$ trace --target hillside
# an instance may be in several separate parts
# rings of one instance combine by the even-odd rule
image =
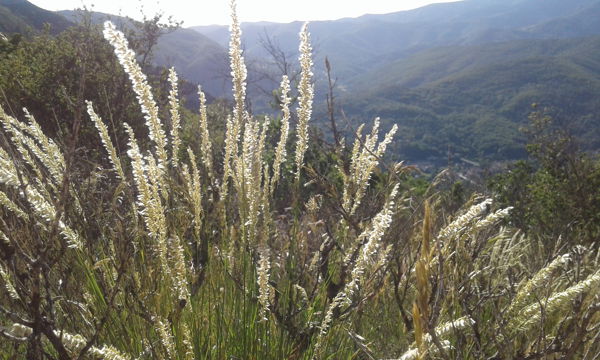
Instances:
[[[523,140],[518,128],[526,123],[533,102],[554,108],[566,128],[582,137],[583,144],[590,149],[599,148],[597,119],[600,114],[595,94],[600,90],[600,63],[598,57],[600,29],[600,0],[548,1],[526,0],[466,0],[452,3],[434,4],[413,10],[381,15],[369,15],[332,21],[319,21],[309,24],[316,51],[317,94],[324,92],[324,56],[329,57],[337,83],[338,104],[353,125],[380,116],[385,124],[399,123],[402,140],[394,151],[397,156],[414,161],[447,162],[448,150],[453,156],[477,159],[514,159],[524,155]],[[286,52],[294,55],[297,33],[301,24],[248,23],[242,25],[244,42],[249,58],[263,59],[267,56],[260,42],[268,34]],[[227,27],[193,27],[222,45],[227,42]],[[322,105],[316,113],[316,121],[325,123],[326,113]]]
[[[64,17],[54,12],[48,11],[38,7],[25,0],[0,0],[0,32],[9,33],[25,33],[34,30],[42,30],[45,24],[49,24],[51,33],[56,34],[64,30],[73,24]]]
[[[311,34],[317,53],[317,66],[321,71],[324,67],[322,59],[327,55],[342,83],[379,65],[405,57],[426,48],[455,45],[468,45],[536,38],[565,38],[600,34],[600,21],[597,16],[600,0],[576,0],[567,2],[562,0],[539,1],[535,0],[467,0],[453,3],[434,4],[413,10],[381,15],[366,15],[356,18],[347,18],[334,21],[315,21],[310,24]],[[267,34],[276,39],[283,50],[291,53],[296,52],[297,34],[301,26],[300,22],[284,24],[260,22],[242,24],[244,45],[249,56],[260,58],[266,55],[259,41]],[[227,46],[228,36],[227,26],[197,26],[191,28],[212,39],[223,46]]]
[[[201,84],[205,91],[216,97],[223,97],[231,86],[227,84],[228,75],[227,68],[227,50],[212,40],[197,32],[189,29],[181,28],[161,36],[154,51],[154,63],[159,66],[169,67],[174,66],[181,77],[195,83]],[[131,19],[103,13],[96,12],[92,14],[92,22],[99,24],[110,20],[122,26],[131,26]],[[70,19],[77,20],[77,11],[60,11],[60,13]]]
[[[215,42],[202,35],[190,29],[179,29],[161,37],[158,42],[154,60],[156,64],[167,67],[174,66],[180,75],[187,80],[200,84],[203,88],[211,94],[217,97],[222,97],[229,93],[231,87],[229,78],[228,57],[227,50]]]
[[[21,18],[13,14],[11,10],[3,6],[0,6],[0,32],[5,33],[25,33],[32,30],[27,22]]]
[[[505,43],[431,49],[383,67],[364,76],[372,80],[357,86],[356,92],[345,95],[340,100],[341,105],[350,118],[366,120],[379,115],[386,124],[399,123],[402,140],[397,151],[402,157],[414,160],[431,159],[444,160],[449,147],[459,157],[498,159],[517,158],[524,154],[523,144],[518,128],[525,124],[533,103],[551,107],[561,125],[580,137],[588,148],[599,148],[600,128],[597,120],[600,116],[600,102],[595,94],[600,93],[600,37],[563,40],[527,40]]]

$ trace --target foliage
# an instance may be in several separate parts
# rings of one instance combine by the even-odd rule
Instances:
[[[589,154],[579,150],[576,139],[550,116],[547,109],[537,109],[529,116],[530,126],[524,130],[529,138],[528,151],[531,159],[518,162],[510,167],[507,171],[492,178],[490,182],[491,188],[499,194],[499,199],[505,204],[514,205],[513,220],[517,226],[529,233],[541,235],[550,247],[557,239],[561,239],[560,245],[578,243],[588,244],[597,243],[600,232],[600,161]]]
[[[22,108],[27,108],[30,113],[41,120],[40,124],[46,133],[52,136],[60,135],[63,140],[68,138],[67,134],[72,133],[74,124],[78,119],[81,127],[79,136],[81,141],[93,145],[87,149],[90,160],[97,161],[99,155],[96,150],[99,146],[97,131],[92,124],[81,120],[85,110],[84,100],[107,105],[98,109],[99,115],[108,121],[109,132],[118,150],[125,150],[127,138],[121,126],[126,121],[138,131],[146,131],[139,119],[138,110],[126,73],[119,66],[110,47],[103,38],[99,26],[91,24],[91,13],[81,12],[80,22],[55,37],[46,32],[34,35],[31,39],[24,39],[18,34],[0,43],[0,102],[12,116],[22,116]],[[136,31],[129,29],[136,51],[143,53],[146,62],[150,60],[161,25],[159,17],[154,17],[149,25],[138,24],[144,29]],[[182,80],[179,87],[186,106],[198,109],[197,88]],[[144,70],[149,71],[153,82],[166,79],[166,71],[147,65]],[[156,86],[157,96],[161,104],[167,102],[168,91],[164,85]]]
[[[131,120],[135,115],[134,98],[131,94],[125,73],[117,67],[110,48],[102,38],[100,32],[90,25],[74,26],[56,37],[43,33],[35,36],[29,41],[21,41],[14,50],[0,54],[0,89],[4,95],[1,101],[4,107],[14,116],[21,116],[21,109],[26,108],[36,117],[43,118],[42,127],[49,135],[65,134],[71,132],[75,119],[82,117],[85,110],[84,98],[99,103],[111,104],[100,111],[103,117],[111,121],[111,134],[117,143],[117,148],[122,148],[124,135],[114,133],[124,121],[139,123]],[[83,141],[97,143],[96,132],[92,125],[84,122],[81,136]]]

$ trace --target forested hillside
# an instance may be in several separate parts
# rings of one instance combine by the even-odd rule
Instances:
[[[553,108],[560,125],[580,136],[585,149],[598,149],[599,128],[597,99],[600,70],[598,38],[600,34],[600,2],[596,0],[558,1],[525,1],[468,0],[454,3],[435,4],[414,10],[382,15],[366,15],[358,18],[313,22],[311,26],[316,45],[317,93],[322,95],[326,92],[325,56],[330,61],[336,83],[337,110],[342,110],[354,126],[361,120],[380,116],[386,130],[396,123],[400,126],[402,139],[392,153],[403,159],[445,164],[448,156],[485,160],[517,159],[524,156],[524,139],[517,129],[526,124],[533,103]],[[242,25],[244,42],[249,57],[259,62],[263,58],[267,64],[275,61],[264,44],[268,39],[290,57],[296,52],[293,41],[299,24],[250,23]],[[227,27],[193,27],[224,46],[227,41]],[[317,107],[317,119],[326,129],[328,119],[326,107],[322,105]]]
[[[398,124],[402,128],[398,152],[402,157],[416,160],[427,158],[444,159],[450,146],[455,156],[477,159],[515,159],[524,155],[524,139],[517,130],[525,124],[533,104],[551,108],[559,126],[579,137],[586,149],[594,150],[600,148],[600,102],[596,94],[600,94],[600,37],[583,38],[554,40],[525,40],[475,46],[458,46],[430,49],[374,70],[356,80],[355,91],[343,96],[340,101],[347,114],[354,119],[380,117],[385,124]]]
[[[576,0],[567,2],[560,0],[541,1],[533,0],[466,0],[452,3],[434,4],[414,10],[382,15],[368,15],[331,21],[316,21],[311,24],[316,49],[317,69],[324,69],[323,59],[326,55],[335,67],[341,83],[346,84],[355,76],[370,70],[376,66],[403,58],[425,49],[442,46],[482,44],[534,38],[568,38],[600,34],[600,23],[594,15],[600,3],[596,0]],[[279,24],[275,23],[242,23],[244,47],[249,56],[258,57],[268,55],[260,41],[266,34],[276,39],[283,50],[289,52],[297,52],[295,40],[300,23]],[[228,39],[227,26],[198,26],[193,28],[226,47]],[[567,24],[579,24],[574,27]]]

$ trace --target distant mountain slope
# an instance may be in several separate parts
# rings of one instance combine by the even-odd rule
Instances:
[[[441,46],[481,44],[531,38],[558,38],[600,35],[599,0],[466,0],[458,2],[435,4],[413,10],[381,15],[368,15],[331,21],[317,21],[310,24],[313,41],[318,51],[316,64],[319,69],[323,70],[322,57],[328,56],[342,82],[384,63],[404,57],[422,49]],[[249,55],[259,58],[266,56],[259,41],[265,33],[277,39],[283,50],[293,52],[297,50],[299,22],[285,24],[263,23],[242,23],[244,45]],[[227,45],[228,31],[226,26],[199,26],[191,28],[204,34],[223,46]]]
[[[180,75],[189,81],[195,82],[199,84],[207,91],[211,94],[218,97],[229,96],[232,82],[229,79],[228,51],[215,42],[200,34],[190,29],[179,29],[171,33],[162,36],[158,41],[155,57],[155,63],[162,66],[174,66]]]
[[[388,126],[399,123],[401,141],[397,142],[396,155],[414,161],[428,159],[435,162],[445,161],[449,150],[457,156],[484,159],[517,158],[524,155],[523,140],[518,128],[525,123],[533,102],[557,108],[558,115],[572,131],[582,136],[587,147],[600,148],[600,78],[600,0],[467,0],[453,3],[434,4],[414,10],[381,15],[367,15],[357,18],[314,22],[309,25],[316,51],[317,89],[322,88],[323,70],[323,57],[328,56],[338,81],[338,102],[353,123],[368,121],[379,115]],[[248,57],[259,59],[266,57],[259,40],[267,34],[276,39],[284,50],[293,53],[297,47],[297,34],[301,24],[242,23],[243,38]],[[227,39],[227,27],[193,27],[225,46]],[[326,118],[325,111],[316,111],[316,122]]]
[[[63,31],[74,24],[69,21],[63,16],[54,12],[48,11],[38,7],[31,3],[25,0],[0,0],[0,32],[12,33],[17,32],[23,33],[31,29],[36,30],[42,30],[45,24],[51,25],[51,32],[55,34]]]
[[[595,3],[572,14],[565,16],[558,17],[528,28],[525,30],[531,33],[535,33],[537,37],[544,38],[561,38],[568,37],[587,36],[600,34],[600,3]]]
[[[501,29],[511,29],[524,27],[554,19],[558,17],[567,16],[599,3],[595,0],[573,0],[569,1],[559,0],[466,0],[457,2],[433,4],[412,10],[380,15],[366,15],[358,19],[365,21],[371,21],[375,18],[382,21],[398,23],[450,23],[465,22],[485,24],[486,26]]]
[[[459,156],[474,158],[502,159],[515,158],[523,155],[522,140],[517,129],[525,123],[533,103],[553,107],[558,120],[573,133],[580,136],[585,146],[592,148],[600,148],[600,79],[600,36],[590,38],[562,40],[529,40],[480,46],[439,48],[425,51],[407,59],[378,70],[370,77],[382,80],[381,84],[375,80],[339,100],[346,113],[356,121],[367,121],[379,115],[385,124],[398,123],[401,128],[397,153],[411,160],[430,158],[440,160],[445,158],[449,147]]]
[[[14,33],[25,33],[33,30],[29,24],[24,20],[16,15],[9,9],[3,6],[0,6],[0,32],[9,34]]]
[[[167,67],[174,66],[181,77],[201,85],[204,90],[217,97],[221,97],[229,94],[228,71],[227,72],[228,56],[227,50],[205,36],[195,31],[182,28],[163,35],[159,38],[154,54],[154,64]],[[95,12],[92,16],[93,23],[102,23],[106,20],[110,20],[118,24],[127,25],[132,21],[123,17]],[[71,19],[76,20],[77,11],[61,11],[60,13]]]
[[[387,63],[353,79],[350,84],[357,92],[375,88],[384,88],[389,86],[408,87],[416,87],[426,85],[443,79],[448,76],[459,74],[464,71],[470,71],[474,68],[486,65],[500,64],[515,60],[531,57],[549,57],[561,54],[576,47],[581,43],[587,43],[587,39],[577,39],[563,40],[516,40],[508,42],[479,45],[464,45],[436,47],[417,52],[412,55],[399,60]]]

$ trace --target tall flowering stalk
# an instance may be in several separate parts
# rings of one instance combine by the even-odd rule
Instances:
[[[180,302],[182,301],[189,302],[190,294],[188,287],[187,272],[187,267],[185,261],[183,242],[177,236],[171,238],[168,243],[171,260],[172,276],[171,281],[173,286],[172,287],[177,298]]]
[[[442,324],[435,328],[435,335],[439,338],[443,338],[449,336],[454,332],[464,330],[476,323],[468,315]],[[419,358],[421,352],[417,346],[413,346],[402,355],[398,360],[415,360]],[[440,350],[432,345],[432,338],[430,334],[425,334],[422,340],[427,352],[433,355]],[[442,340],[443,350],[448,349],[450,344],[446,340]]]
[[[220,190],[220,198],[222,202],[227,198],[229,179],[233,176],[232,167],[232,163],[237,154],[240,129],[235,127],[236,126],[231,115],[228,115],[226,122],[225,145],[223,171],[223,178]]]
[[[32,133],[29,131],[34,128],[35,120],[25,111],[30,123],[29,127],[5,113],[0,106],[0,121],[6,133],[10,135],[10,139],[25,163],[33,170],[35,174],[34,181],[45,178],[42,170],[35,159],[37,158],[42,165],[46,168],[51,175],[50,181],[46,183],[52,190],[56,191],[58,186],[62,183],[62,178],[64,171],[64,160],[62,155],[50,156],[53,150],[43,145],[45,142],[45,136],[36,132]],[[39,190],[46,191],[42,186]],[[8,158],[11,163],[13,161]],[[42,144],[41,147],[37,144]]]
[[[571,254],[567,253],[559,256],[546,266],[540,270],[529,280],[522,284],[510,305],[507,309],[507,314],[511,315],[515,315],[517,311],[521,311],[522,309],[527,303],[528,298],[530,298],[532,294],[536,294],[536,290],[547,285],[549,280],[554,273],[570,261],[571,261]]]
[[[62,183],[64,168],[65,170],[66,164],[65,159],[61,151],[54,141],[46,136],[43,132],[40,126],[32,115],[25,109],[23,109],[28,122],[28,126],[21,125],[21,123],[17,121],[13,123],[20,126],[24,135],[28,133],[31,138],[27,143],[32,152],[41,160],[44,165],[50,172],[55,180],[57,185]],[[34,144],[35,142],[39,143],[42,151],[35,151],[36,147]],[[27,137],[22,138],[27,139]]]
[[[273,174],[270,183],[270,188],[271,192],[274,190],[275,186],[279,179],[281,164],[286,160],[286,145],[289,131],[290,111],[289,104],[290,106],[291,98],[289,95],[290,89],[290,83],[287,75],[283,75],[280,87],[282,92],[281,99],[282,114],[280,138],[275,151],[275,159],[273,165]]]
[[[298,117],[296,150],[295,156],[296,168],[296,181],[299,181],[301,169],[304,162],[304,156],[308,146],[308,123],[311,117],[314,93],[312,81],[312,68],[313,64],[312,59],[312,50],[310,42],[310,35],[308,31],[308,23],[305,23],[300,33],[300,56],[301,76],[298,89],[299,93],[299,105],[297,109]]]
[[[206,97],[200,86],[198,88],[198,93],[200,105],[200,122],[199,120],[200,128],[200,138],[201,158],[207,171],[210,178],[214,177],[213,176],[213,171],[212,144],[208,128],[208,116],[206,102]]]
[[[183,172],[189,199],[191,205],[194,218],[194,230],[196,238],[200,239],[200,234],[202,222],[202,215],[203,211],[202,206],[202,196],[199,170],[196,164],[196,157],[192,149],[188,148],[188,156],[190,160],[191,170],[189,172],[186,165]]]
[[[141,154],[133,131],[128,124],[124,124],[126,130],[129,135],[129,146],[128,155],[131,160],[133,176],[138,194],[137,199],[138,211],[142,216],[149,236],[155,240],[155,249],[160,261],[163,271],[168,274],[169,270],[167,260],[167,224],[164,209],[159,194],[159,190],[157,180],[159,170],[154,157],[150,156],[145,157]]]
[[[429,281],[430,273],[431,253],[430,249],[431,235],[431,208],[429,202],[426,202],[422,227],[422,237],[420,255],[415,265],[416,285],[416,296],[413,305],[413,319],[415,330],[415,340],[418,351],[418,359],[425,359],[427,351],[427,345],[425,341],[425,335],[428,331],[430,313],[429,298],[431,294],[431,286]]]
[[[233,176],[235,186],[240,198],[244,200],[239,206],[240,216],[244,221],[241,227],[244,231],[244,236],[248,241],[252,241],[255,237],[262,203],[263,184],[267,186],[266,181],[263,183],[264,165],[263,158],[266,134],[266,120],[262,124],[254,119],[249,118],[245,122],[241,154],[235,158],[235,166]]]
[[[542,322],[543,317],[552,316],[556,311],[569,308],[575,298],[589,291],[595,291],[597,295],[598,286],[600,285],[600,269],[585,279],[560,292],[555,293],[547,299],[543,301],[536,301],[521,310],[516,316],[511,318],[508,324],[509,330],[516,333],[525,331]]]
[[[397,131],[397,125],[394,125],[381,142],[378,143],[379,118],[376,118],[372,129],[371,134],[365,136],[364,141],[361,140],[362,135],[363,125],[360,126],[356,134],[357,138],[353,146],[350,169],[350,174],[344,176],[343,206],[345,211],[352,215],[356,211],[364,196],[371,176],[373,172],[394,136]]]
[[[112,142],[108,133],[108,129],[101,119],[94,110],[91,102],[87,101],[87,111],[90,118],[99,132],[102,142],[109,156],[109,158],[117,175],[121,179],[126,179],[122,168],[121,162],[118,156],[115,148]]]
[[[148,180],[144,171],[145,165],[143,157],[140,151],[132,128],[126,123],[124,125],[125,129],[129,136],[129,144],[128,142],[129,149],[127,153],[131,161],[132,170],[134,182],[137,188],[137,201],[140,213],[145,217],[150,215],[151,201],[150,186]],[[148,224],[151,221],[145,218],[145,220]]]
[[[146,171],[149,182],[149,188],[151,196],[149,221],[148,225],[151,230],[153,238],[155,239],[155,250],[159,256],[161,263],[163,273],[170,276],[170,268],[167,260],[167,256],[169,252],[169,246],[167,245],[168,229],[166,214],[167,209],[161,198],[161,192],[162,188],[158,179],[160,179],[161,170],[153,156],[149,153],[144,159],[146,166]]]
[[[456,237],[456,235],[465,230],[472,221],[477,218],[481,216],[492,204],[492,199],[487,199],[479,203],[471,206],[466,213],[462,215],[456,219],[444,228],[439,232],[438,237],[441,241],[447,242]]]
[[[362,232],[358,238],[358,243],[363,244],[358,257],[351,272],[351,279],[342,290],[333,299],[329,307],[321,324],[314,349],[315,359],[318,355],[324,338],[333,324],[335,312],[343,306],[352,304],[353,298],[359,293],[361,285],[365,277],[365,273],[368,267],[374,263],[380,253],[382,239],[392,222],[392,217],[395,212],[395,202],[400,185],[396,184],[383,208],[373,219],[369,227]]]
[[[19,175],[17,168],[18,164],[2,149],[0,153],[0,182],[19,190],[20,195],[24,197],[31,207],[32,211],[48,225],[55,224],[69,247],[82,250],[83,246],[79,234],[67,224],[59,216],[54,204],[48,191],[45,187],[43,174],[31,154],[49,171],[51,180],[48,185],[55,191],[63,176],[64,157],[54,142],[45,136],[32,116],[25,112],[29,122],[29,127],[9,115],[8,116],[0,106],[0,121],[7,132],[11,134],[11,141],[18,151],[25,163],[31,167],[37,177],[29,180],[24,173]],[[18,207],[8,199],[3,197],[2,204],[19,215]]]
[[[235,103],[231,123],[228,121],[225,147],[224,170],[221,193],[221,199],[224,200],[227,196],[228,181],[232,174],[231,170],[232,162],[238,153],[238,143],[242,127],[246,116],[245,109],[246,83],[247,71],[242,54],[241,39],[241,30],[236,9],[236,0],[230,0],[231,15],[230,36],[230,47],[229,51],[231,72],[233,87],[233,94]]]
[[[153,97],[151,90],[146,78],[135,58],[135,53],[128,47],[128,43],[123,33],[117,30],[111,22],[107,21],[104,25],[104,36],[112,45],[119,61],[132,82],[133,88],[145,117],[150,139],[155,143],[155,148],[158,159],[158,165],[162,173],[167,167],[168,156],[166,151],[167,143],[167,139],[158,115],[158,108]]]
[[[167,321],[157,316],[153,319],[155,323],[155,330],[157,333],[163,346],[168,359],[172,359],[176,358],[176,347],[173,335]]]
[[[237,18],[236,1],[234,0],[230,0],[231,17],[230,34],[231,34],[229,51],[232,81],[233,85],[233,94],[235,102],[233,113],[234,121],[240,127],[244,120],[247,71],[242,54],[243,54],[241,43],[241,29],[238,17]]]
[[[171,118],[171,128],[172,150],[171,162],[174,167],[177,167],[179,163],[178,153],[181,145],[180,134],[180,115],[179,111],[178,88],[178,78],[174,68],[170,68],[169,73],[169,80],[171,88],[169,95],[169,103]]]
[[[262,321],[268,320],[267,316],[269,309],[270,287],[269,283],[270,269],[270,253],[268,247],[264,247],[260,252],[260,257],[258,265],[257,274],[257,281],[259,292],[258,301],[261,307],[260,310],[260,317]]]

